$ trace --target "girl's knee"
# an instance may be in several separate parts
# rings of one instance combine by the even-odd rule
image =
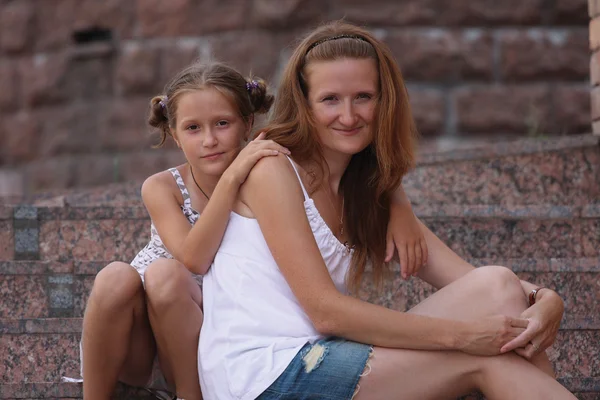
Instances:
[[[108,309],[121,309],[127,304],[139,301],[143,298],[144,291],[141,279],[137,271],[131,265],[121,262],[113,262],[101,270],[97,275],[95,279],[90,297],[98,306]]]
[[[168,305],[178,301],[184,296],[189,297],[189,286],[191,277],[191,273],[180,263],[175,260],[169,259],[159,259],[150,264],[146,270],[145,275],[145,279],[146,293],[153,306]]]

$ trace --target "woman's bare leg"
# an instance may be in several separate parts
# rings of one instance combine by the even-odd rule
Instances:
[[[126,263],[116,262],[110,264],[98,273],[84,314],[82,343],[83,359],[84,396],[85,400],[110,399],[118,380],[141,387],[146,384],[151,374],[153,362],[156,353],[155,344],[147,314],[144,290],[141,279],[137,271]]]
[[[146,271],[145,276],[150,321],[156,338],[161,368],[168,380],[174,384],[178,396],[187,400],[202,399],[201,394],[197,367],[198,341],[203,318],[202,308],[202,294],[200,288],[190,272],[181,264],[175,260],[159,259],[151,264]]]
[[[361,378],[359,391],[355,399],[428,399],[455,398],[477,388],[490,399],[527,398],[532,399],[575,399],[568,391],[552,378],[523,358],[513,353],[491,357],[478,357],[455,351],[423,351],[390,349],[375,347],[373,357],[370,361],[370,372]],[[451,317],[465,320],[493,314],[509,314],[526,306],[524,296],[517,277],[509,270],[503,267],[482,267],[468,273],[439,291],[409,311],[423,315]]]
[[[502,312],[506,315],[517,317],[528,307],[527,300],[517,277],[508,268],[503,276],[508,279],[497,280],[493,277],[490,286],[498,283],[504,286],[508,285],[510,290],[506,291],[501,286],[494,298],[490,298],[489,286],[482,285],[476,293],[454,291],[450,292],[446,291],[443,301],[436,301],[437,307],[425,307],[429,299],[422,302],[423,306],[417,305],[414,310],[427,310],[428,315],[461,319],[462,315],[466,318],[475,318]],[[429,251],[428,263],[419,274],[422,279],[434,281],[437,287],[445,286],[470,272],[474,271],[474,267],[461,258],[428,229],[425,225],[421,224],[427,243]],[[550,376],[555,377],[554,369],[546,353],[542,352],[534,356],[530,361],[539,368]]]

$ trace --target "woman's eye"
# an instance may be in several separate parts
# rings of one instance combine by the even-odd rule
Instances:
[[[360,93],[357,97],[357,98],[362,99],[370,99],[373,97],[370,94],[366,93]]]
[[[322,99],[323,102],[328,102],[337,100],[336,99],[336,97],[332,95],[331,96],[327,96]]]

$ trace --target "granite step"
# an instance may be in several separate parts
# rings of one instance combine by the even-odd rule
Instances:
[[[415,205],[415,212],[442,240],[463,257],[474,258],[566,258],[597,257],[600,253],[600,203],[582,206],[538,205],[508,207],[499,205]],[[5,214],[17,215],[21,218],[4,220],[7,231],[0,231],[5,240],[0,242],[0,260],[30,259],[66,261],[131,260],[139,250],[145,246],[149,237],[149,220],[144,207],[41,207],[23,206],[6,211],[9,207],[0,207],[0,220],[4,208]]]
[[[406,176],[403,183],[409,197],[414,204],[450,203],[465,204],[535,205],[540,204],[569,205],[584,205],[600,198],[600,138],[588,134],[568,137],[557,137],[544,139],[528,138],[493,143],[488,141],[477,143],[469,140],[464,143],[454,143],[449,146],[439,143],[435,146],[427,145],[420,151],[417,168]]]
[[[109,262],[55,261],[2,261],[0,265],[0,318],[28,318],[81,317],[96,275]],[[600,305],[600,257],[594,258],[564,259],[515,259],[511,260],[469,259],[475,265],[504,265],[512,269],[523,279],[556,289],[565,300],[566,314],[579,324],[600,322],[600,317],[588,313],[590,305]],[[393,273],[381,294],[367,282],[363,287],[362,297],[394,309],[403,310],[409,309],[433,292],[433,288],[417,279],[405,281],[399,277],[398,265],[395,263]]]
[[[79,343],[81,332],[81,319],[63,319],[0,320],[0,356],[3,362],[0,366],[0,378],[4,386],[10,384],[19,384],[37,382],[59,382],[62,376],[79,377]],[[599,361],[596,356],[600,351],[600,329],[567,329],[561,328],[556,342],[549,350],[550,358],[555,366],[558,377],[568,382],[570,390],[575,391],[599,390],[600,374]]]
[[[74,400],[83,398],[83,389],[81,383],[49,382],[37,382],[33,383],[18,383],[4,384],[0,386],[0,399],[58,399],[70,399]],[[152,399],[156,400],[157,398],[144,389],[135,388],[120,384],[119,383],[112,398],[114,400],[148,400]]]

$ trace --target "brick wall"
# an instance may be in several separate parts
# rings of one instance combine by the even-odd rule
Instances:
[[[418,126],[423,135],[457,139],[464,136],[533,135],[580,133],[590,131],[588,20],[585,0],[345,0],[0,0],[0,195],[26,193],[50,189],[85,186],[139,179],[181,160],[174,148],[150,150],[152,140],[145,125],[146,103],[177,70],[194,59],[215,57],[275,82],[295,37],[321,21],[343,17],[369,26],[393,49],[407,79]],[[600,113],[593,113],[594,120],[600,119]],[[590,33],[597,22],[592,20]]]
[[[600,0],[588,0],[588,7],[590,20],[589,29],[589,42],[591,54],[590,63],[591,102],[591,114],[593,131],[595,134],[600,135],[600,54]]]

